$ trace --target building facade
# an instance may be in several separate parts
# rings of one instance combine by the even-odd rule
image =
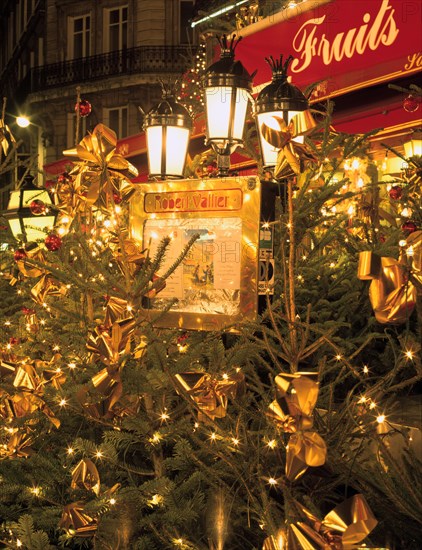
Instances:
[[[112,127],[120,139],[138,133],[142,121],[138,106],[147,111],[161,96],[160,81],[178,78],[190,63],[195,49],[193,32],[190,23],[195,2],[190,0],[7,0],[0,6],[1,33],[4,38],[0,45],[0,89],[3,97],[7,98],[8,123],[15,136],[23,140],[21,151],[36,157],[38,168],[61,157],[63,150],[74,146],[75,141],[100,122]],[[92,113],[80,121],[79,136],[76,136],[76,122],[75,105],[78,94],[92,105]],[[30,118],[32,124],[24,130],[16,127],[13,116],[24,114]]]

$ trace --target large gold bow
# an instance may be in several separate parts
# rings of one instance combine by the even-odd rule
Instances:
[[[388,257],[380,257],[371,251],[360,252],[358,270],[358,278],[362,280],[372,280],[369,290],[369,296],[377,321],[384,324],[400,324],[406,322],[415,307],[418,292],[422,290],[422,231],[418,231],[411,234],[407,239],[407,248],[412,246],[413,252],[413,258],[411,266],[403,252],[398,260]]]
[[[91,133],[84,137],[76,148],[63,151],[64,155],[80,159],[70,173],[76,176],[74,184],[76,188],[82,187],[86,192],[86,202],[92,207],[96,207],[105,212],[109,212],[114,203],[113,195],[118,195],[119,199],[126,200],[132,195],[135,189],[133,185],[128,178],[138,176],[138,170],[120,154],[116,153],[117,137],[114,131],[102,124],[98,124]]]
[[[221,418],[226,417],[228,402],[228,398],[235,398],[241,395],[244,391],[244,374],[239,372],[228,375],[221,380],[217,380],[210,375],[205,373],[191,372],[177,374],[175,378],[180,385],[192,398],[198,406],[199,410],[198,415],[198,420]]]
[[[348,550],[365,539],[378,523],[362,494],[357,494],[338,505],[321,521],[304,507],[300,507],[310,524],[301,521],[289,525],[288,532],[288,550]]]
[[[268,416],[274,420],[276,424],[282,431],[292,434],[286,449],[286,476],[290,481],[294,481],[304,474],[308,467],[322,466],[325,462],[327,450],[325,442],[316,432],[311,430],[313,426],[312,413],[317,401],[319,389],[318,388],[317,373],[299,372],[295,374],[280,374],[274,379],[277,386],[277,398],[269,406]]]
[[[315,128],[316,123],[310,111],[306,110],[295,115],[288,124],[281,118],[277,117],[273,117],[273,123],[276,128],[273,128],[264,123],[261,126],[261,132],[264,139],[275,148],[279,150],[277,158],[277,163],[274,172],[274,176],[279,179],[288,177],[299,174],[307,162],[314,160],[314,156],[309,153],[304,145],[294,139],[308,134]]]

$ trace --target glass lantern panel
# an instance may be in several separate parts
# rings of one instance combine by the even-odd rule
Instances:
[[[162,143],[162,126],[153,126],[147,128],[146,132],[147,144],[148,159],[149,171],[150,174],[161,174],[161,165]]]
[[[26,236],[26,242],[33,242],[45,239],[48,233],[48,231],[52,229],[55,220],[54,216],[33,216],[35,217],[25,218],[24,217],[23,222],[25,226]]]
[[[205,89],[205,98],[207,122],[208,139],[215,142],[227,140],[228,136],[232,101],[231,101],[233,90],[231,87],[213,87]]]
[[[169,126],[167,128],[166,159],[166,174],[174,176],[183,176],[183,173],[190,133],[188,129],[179,127]]]

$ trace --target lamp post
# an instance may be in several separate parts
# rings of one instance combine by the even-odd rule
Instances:
[[[301,91],[287,80],[287,70],[293,57],[289,56],[283,65],[283,55],[279,59],[265,58],[272,71],[272,81],[259,92],[255,105],[261,152],[264,167],[272,168],[276,165],[278,152],[280,148],[273,145],[266,139],[266,132],[280,131],[281,127],[287,127],[295,117],[295,140],[303,143],[303,133],[316,125],[310,117],[300,118],[295,116],[309,110],[309,102]]]
[[[163,100],[145,115],[144,128],[146,132],[149,173],[150,177],[157,177],[161,179],[172,178],[182,178],[184,169],[192,126],[192,119],[187,110],[175,100],[174,93],[163,89]]]
[[[43,173],[45,157],[45,151],[43,143],[43,128],[37,124],[31,121],[28,117],[22,115],[17,117],[16,118],[16,122],[19,127],[24,128],[28,128],[32,127],[36,128],[37,157],[37,165],[38,173],[42,174]]]
[[[220,59],[209,67],[206,71],[202,82],[205,94],[205,100],[207,135],[207,143],[210,143],[217,155],[218,175],[223,177],[228,175],[230,164],[230,155],[237,147],[243,143],[243,134],[248,102],[251,97],[251,84],[254,74],[250,75],[241,63],[234,59],[235,49],[241,38],[236,41],[235,34],[230,41],[224,34],[222,39],[218,38],[221,49]]]
[[[410,140],[403,144],[404,149],[406,158],[411,158],[417,156],[422,156],[422,130],[416,130],[411,136]]]
[[[21,187],[12,191],[7,208],[3,215],[8,221],[11,230],[16,240],[26,243],[39,241],[45,239],[47,230],[54,226],[56,214],[52,207],[53,203],[47,190],[37,187],[33,182],[33,176],[27,174]]]

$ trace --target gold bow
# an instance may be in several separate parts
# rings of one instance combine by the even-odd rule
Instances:
[[[106,331],[96,328],[94,332],[90,334],[86,345],[87,349],[99,358],[105,365],[112,366],[117,366],[121,355],[125,350],[130,341],[136,322],[133,316],[125,319],[114,322],[110,331]]]
[[[7,442],[0,445],[0,458],[27,458],[32,452],[32,436],[28,432],[23,430],[19,431],[16,429],[11,435],[7,434]]]
[[[97,520],[93,518],[84,512],[84,502],[78,501],[64,506],[62,516],[59,523],[59,527],[65,529],[69,534],[81,537],[88,537],[93,535],[97,528]]]
[[[369,298],[377,321],[384,324],[400,324],[406,322],[415,307],[418,292],[422,290],[422,271],[421,264],[422,230],[411,234],[407,239],[407,245],[413,247],[413,260],[411,266],[403,252],[398,260],[388,257],[380,257],[371,251],[360,252],[358,270],[358,278],[362,280],[372,280],[369,290]]]
[[[235,398],[241,395],[244,391],[244,375],[239,372],[226,377],[221,380],[217,380],[208,374],[193,372],[176,374],[175,378],[180,385],[192,398],[198,406],[199,410],[198,415],[198,420],[221,418],[226,417],[228,402],[229,398]]]
[[[9,127],[1,117],[0,120],[0,145],[3,152],[6,157],[9,150],[11,144],[15,144],[16,142],[11,132]]]
[[[91,133],[84,137],[76,148],[64,151],[63,154],[74,158],[79,157],[80,160],[72,170],[70,175],[76,175],[75,182],[75,188],[82,187],[86,193],[86,202],[92,207],[94,206],[105,212],[109,212],[114,203],[113,194],[118,194],[123,200],[127,200],[134,192],[135,188],[128,178],[138,176],[138,170],[120,154],[116,153],[117,137],[114,131],[102,124],[98,124]]]
[[[279,150],[276,166],[274,170],[274,176],[279,179],[289,177],[295,175],[299,175],[305,164],[314,159],[314,156],[309,153],[304,145],[294,140],[300,136],[304,136],[308,134],[316,127],[316,123],[309,109],[295,114],[288,125],[282,118],[276,117],[272,117],[278,129],[274,129],[264,123],[261,126],[261,132],[264,139],[275,148]]]
[[[84,458],[86,459],[81,459],[79,463],[72,469],[72,474],[71,489],[82,489],[91,490],[98,496],[100,489],[100,479],[98,471],[94,463],[90,459]]]
[[[312,413],[317,401],[319,389],[318,388],[317,373],[299,372],[295,374],[280,374],[274,379],[277,386],[277,398],[269,406],[268,416],[273,419],[278,427],[286,433],[292,434],[286,449],[286,476],[290,481],[294,481],[304,474],[308,467],[316,467],[325,464],[327,450],[325,442],[316,432],[312,431],[313,423]]]
[[[365,539],[378,523],[362,494],[357,494],[338,505],[321,521],[304,507],[300,506],[303,513],[311,524],[300,521],[289,525],[288,532],[288,550],[348,550]]]
[[[35,263],[31,263],[31,261],[39,263],[45,265],[45,258],[42,250],[39,245],[34,243],[30,243],[25,249],[26,254],[26,258],[22,260],[17,261],[16,264],[20,272],[26,277],[38,277],[46,272],[45,268],[38,267]]]

